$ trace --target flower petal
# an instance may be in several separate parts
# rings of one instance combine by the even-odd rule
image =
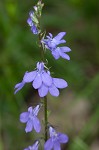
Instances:
[[[44,145],[44,150],[52,150],[53,146],[53,142],[51,137],[50,139],[48,139]]]
[[[66,43],[66,40],[62,39],[64,40],[57,41],[57,45],[58,44]]]
[[[22,82],[15,85],[15,89],[16,89],[14,93],[15,94],[20,90],[22,89],[25,84],[26,83],[22,81]]]
[[[33,110],[34,117],[35,115],[36,117],[40,109],[40,105],[37,105]]]
[[[69,47],[65,46],[63,47],[59,47],[60,49],[60,51],[65,52],[70,52],[71,50]]]
[[[29,113],[28,112],[24,112],[20,114],[20,120],[22,123],[26,123],[27,122],[29,117]]]
[[[53,83],[49,88],[49,91],[51,95],[56,97],[59,96],[59,91],[55,86]]]
[[[64,53],[65,52],[61,52],[59,53],[61,57],[65,59],[70,60],[70,56]]]
[[[32,86],[36,89],[40,88],[40,87],[42,84],[42,79],[40,74],[37,74],[37,75],[34,80],[32,85],[34,85]]]
[[[25,148],[24,150],[29,150],[29,148]]]
[[[26,125],[25,131],[27,132],[25,133],[30,132],[31,132],[33,128],[33,121],[29,119]]]
[[[23,78],[23,81],[27,83],[30,82],[31,82],[35,79],[37,71],[33,71],[31,72],[26,72]]]
[[[56,87],[59,88],[66,88],[68,85],[66,81],[62,79],[58,78],[53,78],[53,82]]]
[[[52,40],[53,41],[49,40],[47,43],[48,49],[52,50],[56,48],[57,42],[58,41]]]
[[[37,64],[37,69],[41,72],[43,69],[44,71],[44,63],[42,62],[40,63],[39,61]]]
[[[54,144],[54,150],[61,150],[60,143],[57,141],[55,141]]]
[[[39,96],[42,97],[46,96],[48,92],[48,87],[43,84],[42,85],[38,90]]]
[[[37,140],[32,146],[28,146],[28,148],[23,149],[25,150],[38,150],[39,142]]]
[[[33,149],[34,150],[38,150],[39,142],[37,141],[31,146],[31,150]]]
[[[29,114],[32,114],[33,113],[33,109],[34,108],[30,107],[28,109]]]
[[[47,86],[51,86],[52,82],[52,78],[51,77],[48,73],[44,72],[43,74],[42,72],[42,79],[43,83]]]
[[[50,32],[49,35],[51,39],[53,36]]]
[[[58,35],[53,38],[54,39],[60,41],[63,37],[64,35],[65,37],[66,32],[60,32]]]
[[[33,124],[35,131],[39,133],[41,129],[41,125],[39,119],[36,117],[34,117],[33,120]]]
[[[67,143],[69,139],[68,136],[64,134],[58,133],[59,142],[62,143]]]
[[[52,53],[52,54],[55,59],[59,59],[60,56],[58,51],[57,50],[53,50]]]
[[[49,129],[50,137],[52,137],[56,134],[57,134],[55,130],[55,129],[50,126]]]

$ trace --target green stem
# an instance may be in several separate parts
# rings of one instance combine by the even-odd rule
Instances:
[[[42,37],[41,39],[41,33],[39,33],[39,42],[41,49],[41,59],[44,63],[44,52],[43,47],[41,41]]]
[[[48,123],[47,110],[47,96],[45,96],[43,100],[44,100],[43,105],[44,103],[44,135],[45,143],[47,141],[48,137],[47,125]],[[41,50],[41,59],[44,63],[45,58],[44,57],[44,51],[43,46],[41,42],[42,37],[40,32],[39,35],[39,42]],[[39,28],[40,26],[40,19],[39,21]]]
[[[48,137],[47,126],[48,122],[47,113],[47,97],[45,95],[44,100],[44,117],[45,123],[44,121],[45,127],[45,143],[47,141]]]

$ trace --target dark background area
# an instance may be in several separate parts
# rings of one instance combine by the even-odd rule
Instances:
[[[62,31],[66,31],[67,33],[65,37],[66,42],[66,46],[70,47],[72,51],[69,53],[71,60],[69,61],[61,59],[56,61],[52,56],[48,50],[46,57],[54,77],[64,78],[69,84],[68,88],[61,90],[61,95],[57,98],[48,95],[48,103],[51,113],[49,117],[49,121],[55,126],[58,131],[68,134],[69,138],[69,143],[63,146],[63,150],[99,150],[99,0],[50,0],[46,1],[44,0],[45,5],[43,10],[42,19],[42,27],[54,35]],[[36,135],[35,132],[30,133],[26,134],[24,131],[25,126],[19,122],[19,116],[21,112],[26,111],[28,106],[32,105],[36,105],[39,100],[39,98],[36,91],[34,91],[31,84],[27,84],[21,91],[14,95],[14,88],[15,84],[21,81],[23,76],[26,71],[34,70],[36,62],[40,60],[40,51],[36,42],[37,41],[37,37],[31,33],[30,28],[26,22],[29,12],[36,3],[38,1],[28,0],[21,1],[19,0],[1,0],[0,3],[0,129],[1,133],[0,138],[0,150],[21,150],[29,146],[27,145],[32,145],[34,139]],[[39,116],[42,118],[42,115]]]

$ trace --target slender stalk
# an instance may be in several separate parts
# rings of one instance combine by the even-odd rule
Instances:
[[[44,52],[43,47],[41,41],[41,33],[39,33],[39,42],[41,49],[41,59],[44,63]]]
[[[45,126],[45,142],[46,142],[48,138],[47,125],[48,121],[47,112],[47,96],[45,96],[44,99],[44,116],[45,124],[44,122]]]
[[[44,103],[44,126],[45,126],[44,128],[45,132],[44,130],[44,135],[45,143],[47,141],[48,137],[47,126],[48,122],[47,111],[47,96],[45,96],[43,100],[44,100],[43,105]],[[40,42],[41,50],[41,59],[44,63],[44,52],[43,47],[40,41],[38,42]],[[39,40],[40,38],[40,33],[39,35]]]
[[[44,135],[45,143],[47,141],[48,137],[47,125],[48,123],[47,110],[47,97],[46,95],[43,99],[44,109]],[[39,34],[39,42],[41,50],[41,59],[44,63],[45,58],[44,57],[44,51],[43,46],[41,42],[42,39],[41,32]],[[39,20],[39,28],[40,26],[40,18]],[[42,1],[43,0],[41,0],[41,1]]]
[[[46,95],[43,99],[44,103],[43,101],[44,107],[44,135],[45,143],[47,141],[48,137],[47,126],[48,122],[47,111],[47,97]],[[41,51],[41,59],[44,63],[44,52],[43,47],[40,41]],[[39,38],[40,40],[40,36],[39,34]]]

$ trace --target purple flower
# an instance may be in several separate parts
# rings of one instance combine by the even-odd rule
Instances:
[[[44,146],[44,150],[53,150],[51,149],[57,150],[61,150],[60,143],[67,143],[68,141],[68,136],[64,134],[60,133],[57,133],[54,128],[50,127],[49,126],[50,137],[46,142]]]
[[[38,150],[39,142],[40,141],[36,141],[32,146],[28,146],[30,147],[23,149],[26,150]]]
[[[27,72],[26,72],[23,78],[22,82],[15,85],[15,93],[14,91],[15,95],[19,90],[21,90],[25,84],[26,83],[32,82],[32,85],[34,89],[38,89],[39,96],[42,97],[46,96],[48,93],[48,92],[53,96],[58,96],[59,94],[59,92],[58,88],[63,89],[61,88],[66,88],[68,85],[66,81],[62,79],[58,78],[53,78],[50,76],[50,72],[44,68],[46,68],[46,67],[43,62],[40,63],[39,61],[37,64],[37,69],[35,71]]]
[[[32,11],[30,11],[29,15],[29,19],[28,17],[27,22],[31,28],[32,33],[34,34],[38,34],[38,30],[34,22],[33,21],[34,12]]]
[[[57,96],[59,95],[59,91],[58,88],[63,89],[61,88],[66,88],[68,85],[66,81],[62,79],[58,78],[53,78],[50,76],[50,72],[47,70],[44,69],[47,67],[45,67],[43,62],[39,63],[38,61],[37,66],[37,70],[30,72],[26,72],[23,78],[22,82],[19,83],[15,85],[15,93],[14,91],[15,95],[19,90],[21,90],[25,84],[26,83],[32,82],[32,85],[34,89],[38,89],[39,96],[42,97],[46,96],[48,93],[49,91],[52,96]]]
[[[49,35],[50,36],[46,36],[47,38],[48,39],[44,39],[40,42],[44,43],[46,48],[50,50],[52,54],[55,59],[59,59],[61,57],[65,59],[70,60],[70,59],[69,55],[68,55],[64,53],[69,52],[72,50],[70,48],[65,46],[63,47],[57,47],[58,45],[66,42],[63,38],[62,40],[63,36],[67,33],[65,32],[60,32],[58,35],[53,38],[53,36],[50,32]]]
[[[34,109],[31,107],[28,108],[28,112],[24,112],[20,114],[20,120],[22,123],[26,123],[26,128],[25,129],[26,133],[29,132],[30,132],[34,129],[36,132],[40,132],[41,128],[40,122],[38,118],[37,117],[38,113],[40,109],[40,105],[37,105]]]
[[[48,39],[43,39],[42,41],[46,46],[46,47],[52,51],[53,50],[57,47],[57,45],[67,42],[63,39],[62,40],[63,36],[67,33],[65,32],[60,32],[58,35],[53,38],[53,36],[50,32],[49,35],[50,36],[46,36],[47,38]]]
[[[23,78],[22,82],[15,85],[15,95],[21,88],[22,90],[22,88],[25,84],[26,83],[32,82],[32,86],[36,89],[39,89],[42,85],[43,84],[46,86],[51,86],[52,84],[52,78],[49,74],[44,68],[44,63],[43,62],[39,63],[38,61],[37,66],[37,70],[29,72],[26,72]]]

